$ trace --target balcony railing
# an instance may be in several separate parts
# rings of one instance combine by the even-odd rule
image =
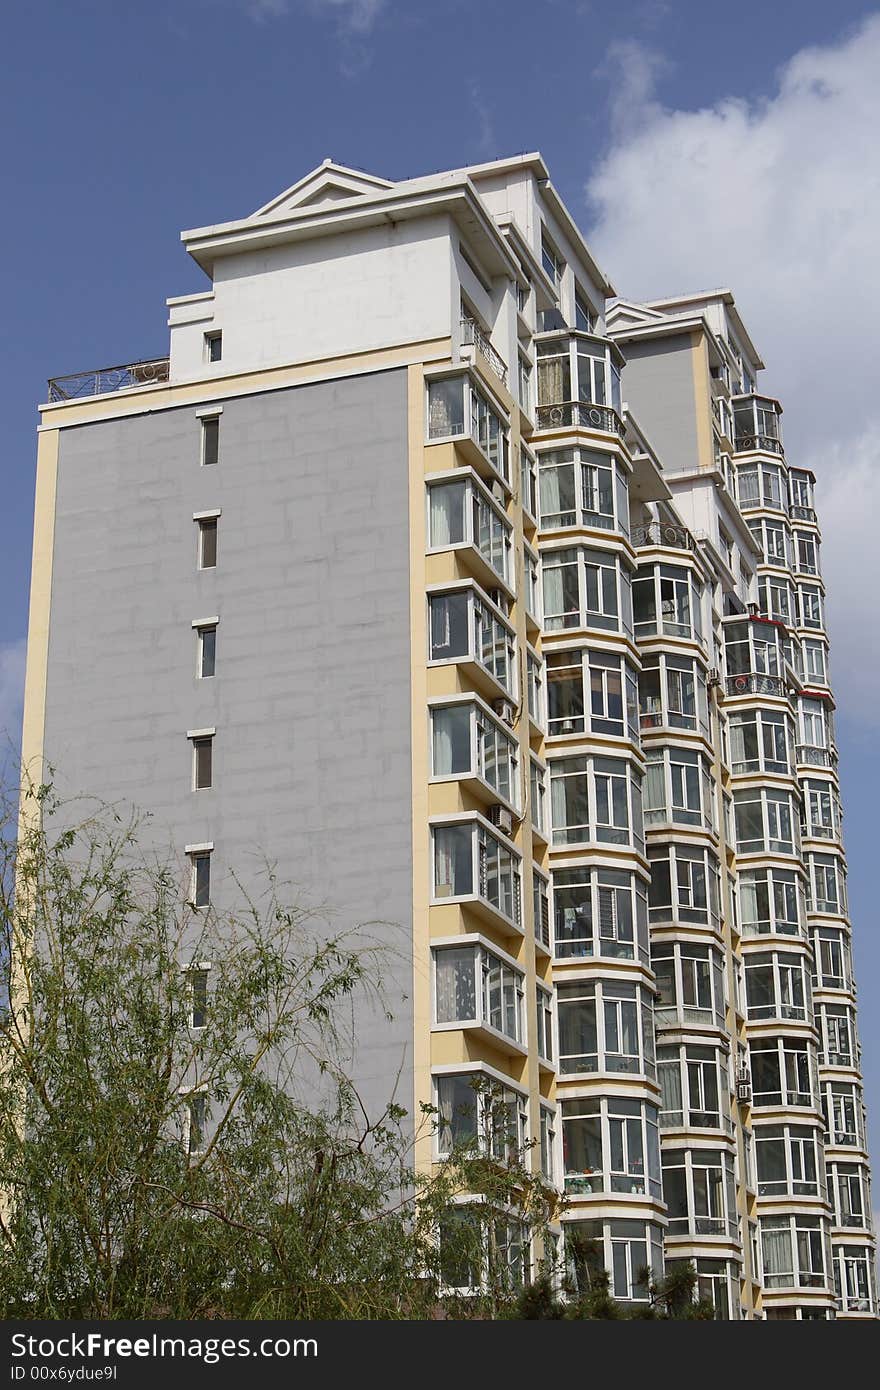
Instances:
[[[636,549],[651,546],[661,546],[685,550],[696,550],[696,539],[687,528],[678,524],[662,522],[652,522],[643,526],[633,527],[631,534],[631,542]]]
[[[766,434],[743,434],[737,433],[734,440],[734,449],[736,453],[756,451],[770,452],[782,455],[784,451],[781,441],[776,437]]]
[[[541,430],[552,430],[568,427],[581,428],[592,431],[598,431],[622,436],[624,431],[623,423],[615,410],[611,406],[585,402],[563,402],[558,404],[538,406],[536,412],[536,429]]]
[[[727,694],[734,696],[749,694],[763,694],[780,697],[786,697],[786,685],[784,679],[778,676],[751,672],[726,677],[725,687]]]
[[[478,324],[472,318],[462,317],[461,324],[462,344],[475,346],[501,380],[503,385],[507,386],[507,366]]]
[[[48,400],[52,402],[85,398],[138,386],[164,383],[169,380],[169,358],[165,357],[50,379],[48,383]]]
[[[796,759],[798,764],[830,768],[836,768],[838,761],[837,755],[826,748],[812,745],[796,745]]]
[[[792,520],[808,522],[815,524],[818,523],[817,513],[813,507],[796,505],[792,504],[789,509],[789,514]]]

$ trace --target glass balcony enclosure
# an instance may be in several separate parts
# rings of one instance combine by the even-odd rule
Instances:
[[[738,1228],[733,1155],[726,1151],[711,1149],[667,1149],[663,1152],[663,1194],[667,1204],[670,1235],[715,1236],[738,1237]]]
[[[605,1193],[649,1195],[657,1200],[661,1199],[661,1176],[658,1113],[656,1106],[641,1100],[618,1097],[599,1097],[563,1101],[561,1105],[565,1191],[571,1197]]]
[[[569,650],[550,649],[546,653],[548,712],[548,732],[551,737],[587,733],[629,738],[637,744],[639,735],[637,712],[637,681],[635,670],[625,658],[609,652],[579,647]]]
[[[786,1021],[809,1022],[811,1010],[811,989],[806,957],[798,952],[760,952],[747,954],[744,960],[747,1012],[750,1021],[761,1021],[775,1019]]]
[[[429,594],[429,658],[431,662],[471,662],[494,681],[504,694],[516,699],[515,635],[511,627],[480,590],[471,585],[462,585],[448,592]]]
[[[786,1037],[760,1037],[751,1039],[749,1046],[749,1057],[752,1088],[752,1104],[754,1108],[792,1107],[816,1109],[818,1105],[818,1094],[816,1050],[812,1042]]]
[[[748,452],[754,450],[782,454],[781,407],[775,399],[753,394],[734,398],[732,403],[734,420],[734,444],[737,452]]]
[[[814,1197],[825,1196],[825,1171],[819,1131],[814,1127],[806,1125],[761,1125],[755,1127],[754,1134],[758,1197],[801,1196]]]
[[[768,1290],[826,1287],[826,1253],[830,1251],[828,1225],[827,1221],[819,1217],[798,1213],[794,1215],[760,1216],[759,1221],[761,1258],[763,1283]]]
[[[603,957],[610,959],[638,959],[646,966],[649,961],[649,950],[646,885],[642,879],[628,870],[579,865],[555,869],[553,876],[554,929],[554,954],[560,959]]]
[[[428,484],[428,549],[434,551],[469,546],[476,550],[490,574],[480,573],[479,578],[491,585],[497,578],[511,590],[515,584],[512,561],[513,528],[502,509],[475,476],[465,477],[450,477]]]
[[[475,444],[479,454],[506,483],[510,484],[509,434],[507,422],[485,394],[466,373],[429,380],[427,394],[427,437],[429,443],[465,438]]]
[[[703,642],[703,631],[701,608],[702,586],[696,576],[687,568],[661,563],[638,567],[632,583],[635,634],[638,640],[659,634]]]
[[[805,856],[809,877],[809,893],[807,907],[811,913],[846,916],[847,910],[846,873],[842,858],[836,854],[809,853]]]
[[[728,727],[730,767],[734,776],[764,772],[780,775],[793,774],[794,724],[789,714],[779,710],[759,708],[744,710],[731,710]]]
[[[860,1086],[852,1082],[832,1081],[823,1081],[821,1088],[821,1101],[825,1124],[826,1144],[836,1147],[864,1149],[865,1143],[864,1103]]]
[[[640,985],[621,981],[588,979],[584,980],[560,980],[557,986],[557,1005],[559,1040],[559,1070],[562,1075],[601,1072],[655,1075],[654,1040],[651,995]]]
[[[620,557],[609,551],[592,549],[579,545],[562,548],[547,548],[542,551],[541,563],[543,586],[544,627],[547,632],[576,629],[598,629],[633,635],[632,600],[630,574]]]
[[[874,1313],[877,1305],[873,1249],[862,1245],[842,1245],[833,1245],[833,1273],[835,1290],[842,1310],[846,1312]]]
[[[731,621],[724,623],[726,690],[729,695],[762,693],[777,696],[784,696],[786,691],[784,672],[784,631],[779,625],[766,620],[754,618]]]
[[[655,1006],[655,1019],[659,1027],[701,1025],[723,1029],[725,1022],[724,966],[721,952],[715,947],[698,943],[661,941],[652,946],[651,961],[656,978],[658,1000]]]
[[[578,447],[538,452],[538,459],[541,526],[543,530],[583,527],[629,533],[629,511],[628,480],[622,462],[616,454]]]
[[[640,726],[642,731],[663,727],[702,732],[707,738],[709,733],[707,686],[704,670],[695,658],[669,653],[645,653],[642,658],[642,671],[639,677]]]
[[[790,504],[789,509],[792,520],[816,523],[817,519],[814,504],[814,479],[812,474],[806,470],[790,469],[788,479]]]
[[[803,877],[799,871],[776,868],[743,869],[738,876],[737,891],[740,929],[744,937],[765,935],[804,936],[806,904]]]
[[[549,761],[551,800],[552,843],[559,846],[593,842],[601,844],[632,846],[644,854],[644,839],[640,776],[634,764],[622,758],[612,758],[595,755],[578,755]]]
[[[581,404],[612,407],[618,417],[621,412],[620,367],[622,360],[619,350],[610,340],[576,331],[557,335],[540,337],[536,341],[538,405],[538,428],[553,427],[554,423],[570,423],[569,420],[554,422],[551,413],[552,408]],[[593,427],[604,428],[604,424],[598,423]]]
[[[790,856],[800,856],[800,825],[798,802],[792,793],[768,787],[749,787],[734,789],[734,818],[737,854],[776,854]]]
[[[719,894],[719,870],[717,857],[710,849],[688,844],[674,843],[648,847],[651,870],[649,893],[649,919],[652,924],[673,924],[677,923],[709,926],[718,931],[720,927]]]
[[[730,1082],[727,1054],[717,1046],[683,1043],[659,1046],[657,1050],[658,1077],[661,1088],[661,1129],[682,1128],[713,1129],[732,1133]]]
[[[430,710],[432,777],[436,779],[461,779],[476,778],[487,785],[493,793],[516,809],[522,804],[519,775],[519,747],[514,737],[475,700],[432,706]]]
[[[520,855],[475,818],[466,818],[449,824],[432,826],[433,902],[438,903],[449,901],[484,904],[517,930],[521,924]]]
[[[737,499],[743,512],[758,509],[768,509],[788,514],[788,487],[784,468],[780,465],[751,463],[738,465],[736,472]]]
[[[523,1001],[524,977],[519,969],[481,943],[434,948],[434,1025],[473,1026],[484,1027],[512,1042],[523,1045],[525,1041]]]
[[[702,829],[713,832],[715,828],[715,800],[710,765],[707,757],[695,749],[666,745],[646,749],[647,762],[643,793],[644,822],[646,827],[673,824]]]
[[[447,1157],[453,1150],[466,1148],[489,1156],[500,1162],[516,1161],[524,1152],[528,1139],[528,1095],[499,1082],[483,1070],[472,1070],[459,1073],[445,1073],[434,1077],[434,1097],[437,1113],[436,1153],[438,1158]]]

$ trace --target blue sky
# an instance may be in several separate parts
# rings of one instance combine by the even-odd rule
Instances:
[[[768,363],[764,386],[783,397],[788,455],[818,472],[838,716],[864,1060],[875,1157],[880,1153],[880,961],[871,866],[876,856],[874,788],[880,785],[880,717],[873,697],[880,675],[871,575],[876,324],[880,315],[880,179],[876,135],[880,119],[880,9],[850,0],[705,5],[705,1],[493,0],[154,0],[147,6],[108,0],[35,0],[6,7],[0,109],[5,214],[0,229],[5,359],[0,381],[0,728],[17,740],[31,542],[36,411],[47,377],[165,353],[165,299],[205,284],[179,245],[179,229],[242,216],[328,157],[395,179],[537,147],[621,294],[650,296],[729,283]]]

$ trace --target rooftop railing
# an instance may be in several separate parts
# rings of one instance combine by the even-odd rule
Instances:
[[[165,357],[48,379],[48,398],[50,402],[82,399],[138,386],[164,383],[169,380],[169,358]]]

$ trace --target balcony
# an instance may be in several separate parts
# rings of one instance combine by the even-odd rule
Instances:
[[[555,404],[537,406],[535,419],[536,429],[540,431],[558,430],[564,428],[577,428],[593,431],[598,431],[622,437],[624,432],[623,422],[615,409],[610,406],[592,403],[571,401]]]
[[[488,337],[472,317],[461,317],[461,340],[462,346],[474,346],[483,357],[505,387],[507,387],[507,367],[504,361],[490,342]]]
[[[789,508],[789,514],[792,520],[818,524],[818,518],[814,507],[791,504]]]
[[[736,397],[733,402],[734,426],[734,445],[736,453],[758,451],[784,455],[780,426],[781,408],[776,400],[755,395]]]
[[[134,387],[166,383],[169,379],[169,358],[165,357],[61,377],[48,379],[48,401],[55,402],[83,399]]]

